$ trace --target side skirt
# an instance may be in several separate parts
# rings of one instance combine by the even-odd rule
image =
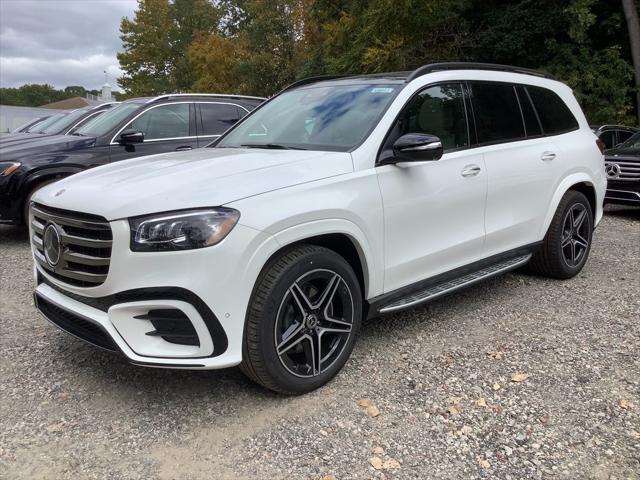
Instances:
[[[527,246],[496,255],[407,286],[374,298],[369,302],[370,306],[368,317],[370,318],[402,310],[426,303],[448,294],[467,287],[484,280],[518,268],[528,263],[532,255],[542,242],[538,242]]]

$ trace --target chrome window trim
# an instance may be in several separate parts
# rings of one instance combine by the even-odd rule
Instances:
[[[259,100],[264,102],[267,99],[263,97],[249,96],[243,95],[221,94],[211,94],[189,93],[177,93],[175,94],[166,94],[157,96],[150,99],[146,102],[147,104],[163,98],[180,97],[207,97],[228,98],[232,99],[235,98],[240,98],[254,100]]]

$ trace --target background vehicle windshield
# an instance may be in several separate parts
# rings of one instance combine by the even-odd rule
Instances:
[[[140,103],[124,103],[117,106],[96,118],[92,119],[75,131],[75,134],[86,136],[91,136],[98,137],[106,134],[119,124],[124,119],[140,107]]]
[[[27,130],[30,133],[42,133],[44,129],[55,123],[62,118],[68,115],[68,113],[60,113],[51,116],[43,121],[38,123],[32,127]]]
[[[48,134],[65,133],[67,129],[71,127],[84,115],[91,109],[87,108],[85,109],[78,109],[64,116],[53,123],[43,128],[42,127],[38,130],[42,133]]]
[[[640,147],[640,131],[632,136],[624,142],[616,146],[615,148],[622,148],[639,149]]]
[[[297,89],[284,93],[262,107],[240,124],[219,142],[216,146],[229,148],[238,147],[291,148],[328,151],[348,151],[362,142],[377,122],[399,89],[400,85],[362,84],[324,86],[320,85]]]

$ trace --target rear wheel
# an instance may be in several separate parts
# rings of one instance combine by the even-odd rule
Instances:
[[[245,328],[242,369],[249,378],[274,391],[287,394],[301,394],[315,389],[329,381],[342,368],[352,351],[362,315],[362,297],[357,277],[346,260],[334,252],[322,247],[308,245],[294,248],[285,252],[267,266],[258,281],[252,297]]]
[[[574,277],[581,271],[588,257],[591,245],[593,228],[593,215],[590,204],[585,195],[577,191],[570,190],[565,194],[559,205],[540,249],[531,260],[530,266],[533,271],[553,278],[566,279]]]

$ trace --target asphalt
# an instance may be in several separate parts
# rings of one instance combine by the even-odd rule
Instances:
[[[32,302],[31,260],[24,231],[0,226],[0,479],[370,479],[639,479],[640,471],[640,209],[611,207],[595,233],[591,257],[582,273],[570,281],[555,281],[516,271],[420,308],[365,322],[350,361],[336,379],[312,394],[291,398],[275,395],[249,382],[237,369],[209,372],[174,371],[136,367],[56,330],[37,315]]]

